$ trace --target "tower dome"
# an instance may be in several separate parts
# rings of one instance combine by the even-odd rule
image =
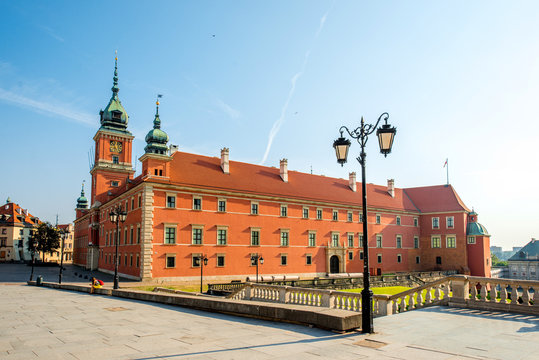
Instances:
[[[127,129],[128,121],[128,116],[118,97],[119,88],[118,85],[117,58],[116,56],[115,61],[115,67],[114,72],[112,92],[112,96],[108,104],[105,109],[100,111],[101,130],[102,129],[122,132],[125,133],[130,133]]]
[[[86,197],[85,198],[84,187],[84,182],[82,185],[81,194],[79,198],[77,200],[77,209],[87,209],[88,207],[88,201]]]
[[[167,143],[169,139],[168,135],[164,131],[160,129],[161,125],[161,122],[158,111],[159,107],[159,101],[156,101],[156,112],[155,117],[153,122],[154,124],[153,129],[149,131],[145,138],[147,145],[145,148],[145,153],[150,154],[155,154],[166,155],[168,150]]]

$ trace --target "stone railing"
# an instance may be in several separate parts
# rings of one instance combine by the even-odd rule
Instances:
[[[475,277],[460,275],[452,275],[395,295],[373,295],[373,311],[376,317],[400,313],[417,309],[438,305],[472,308],[477,309],[539,314],[539,281],[500,279]],[[248,300],[330,308],[361,312],[361,294],[357,293],[332,290],[301,288],[295,287],[250,283],[246,283],[236,292],[232,294],[229,298],[240,300]]]

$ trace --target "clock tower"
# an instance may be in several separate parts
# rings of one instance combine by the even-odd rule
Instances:
[[[118,86],[117,57],[115,63],[112,92],[112,96],[108,104],[105,109],[100,111],[100,120],[101,126],[93,138],[95,142],[95,158],[94,165],[90,172],[92,176],[91,207],[97,202],[102,203],[106,202],[118,187],[125,187],[128,179],[132,178],[134,171],[132,167],[132,141],[134,137],[127,129],[128,121],[128,116],[118,97],[119,90]]]

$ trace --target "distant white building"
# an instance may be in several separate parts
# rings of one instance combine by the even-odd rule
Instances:
[[[509,272],[508,277],[515,279],[535,280],[539,280],[539,275],[538,271],[539,265],[539,240],[532,238],[530,242],[508,259]]]

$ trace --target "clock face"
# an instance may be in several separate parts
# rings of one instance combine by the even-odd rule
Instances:
[[[122,142],[118,141],[111,140],[110,143],[110,151],[113,152],[121,153],[122,151]]]

